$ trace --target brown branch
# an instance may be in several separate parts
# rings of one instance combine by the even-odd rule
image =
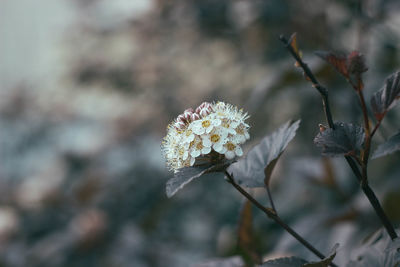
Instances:
[[[229,183],[233,185],[234,188],[238,191],[245,197],[253,204],[262,211],[270,218],[280,225],[283,228],[291,235],[303,245],[321,259],[327,258],[323,254],[314,247],[296,232],[292,228],[282,221],[282,220],[273,209],[265,207],[261,204],[255,199],[245,190],[239,185],[235,182],[232,176],[229,172],[225,171],[225,173]],[[331,263],[330,266],[338,267],[335,263]]]
[[[368,184],[367,175],[367,168],[369,149],[370,145],[369,124],[365,102],[361,90],[356,90],[361,92],[360,99],[363,111],[366,131],[368,138],[367,153],[364,151],[365,154],[362,160],[362,174],[353,159],[349,156],[345,156],[346,160],[360,184],[360,186],[382,223],[392,240],[398,237],[392,225],[383,210],[375,194]],[[333,121],[329,106],[328,95],[328,91],[325,87],[321,86],[307,65],[302,60],[298,54],[293,48],[290,42],[281,34],[280,39],[291,54],[301,67],[306,75],[321,95],[323,101],[326,118],[330,128],[334,128]],[[351,83],[355,89],[362,89],[362,83],[356,87]],[[377,126],[376,126],[371,135],[371,136],[375,133]]]

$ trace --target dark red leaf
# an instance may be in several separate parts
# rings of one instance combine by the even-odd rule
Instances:
[[[367,71],[368,69],[365,63],[365,59],[363,55],[358,51],[354,51],[347,55],[345,53],[328,51],[316,51],[315,54],[330,64],[335,67],[336,70],[348,79],[355,77],[357,81],[361,79],[361,74]]]
[[[316,51],[315,54],[330,64],[335,67],[336,70],[347,78],[349,77],[349,74],[347,62],[347,57],[344,53],[327,51]]]
[[[362,147],[364,139],[364,132],[363,128],[356,125],[349,123],[335,122],[335,129],[327,129],[321,132],[314,138],[314,142],[317,146],[322,148],[322,155],[331,156],[348,155],[352,153],[358,153]]]
[[[377,120],[381,120],[389,109],[392,108],[397,101],[400,97],[400,70],[386,78],[384,86],[372,96],[371,101],[371,106],[375,116]]]
[[[363,54],[362,54],[357,51],[354,51],[350,53],[347,58],[348,72],[357,76],[360,76],[362,73],[367,71],[369,69],[368,68],[365,63],[365,59]]]

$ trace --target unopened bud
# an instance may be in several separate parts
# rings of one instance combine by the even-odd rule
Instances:
[[[194,113],[190,112],[186,112],[186,110],[183,115],[184,118],[186,123],[192,122],[191,121],[191,115]]]
[[[204,117],[208,115],[209,114],[211,113],[205,108],[203,108],[202,110],[201,108],[200,114],[203,118]]]
[[[208,102],[204,102],[196,108],[196,113],[200,114],[201,110],[207,107],[211,107],[211,104]]]
[[[189,108],[185,110],[184,113],[193,113],[194,112],[193,108]]]
[[[174,127],[178,130],[183,130],[184,126],[185,128],[185,123],[181,121],[177,121],[174,125]]]
[[[181,122],[185,123],[186,120],[184,114],[180,114],[177,118],[177,122]]]
[[[200,119],[200,115],[196,113],[192,113],[191,116],[191,121],[194,121]]]

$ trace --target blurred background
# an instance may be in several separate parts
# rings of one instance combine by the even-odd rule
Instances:
[[[361,113],[355,93],[337,73],[314,55],[313,50],[362,51],[370,70],[364,74],[366,99],[383,85],[384,78],[400,68],[400,4],[397,0],[339,1],[318,0],[308,1],[254,0],[91,0],[27,1],[0,0],[0,266],[189,266],[216,258],[240,256],[239,261],[249,262],[249,251],[237,240],[242,220],[243,198],[223,179],[197,179],[170,200],[165,195],[165,183],[173,174],[167,171],[159,146],[167,125],[186,108],[195,107],[204,101],[222,100],[244,108],[251,116],[249,120],[251,139],[243,149],[248,150],[264,136],[290,119],[303,119],[299,131],[278,164],[272,179],[272,191],[278,211],[285,221],[326,254],[335,243],[340,243],[336,263],[344,264],[351,255],[352,249],[381,225],[342,158],[324,159],[312,142],[318,131],[318,123],[325,123],[320,97],[303,78],[302,74],[278,39],[280,33],[288,37],[295,31],[304,58],[330,92],[334,118],[339,121],[361,123]],[[297,255],[309,260],[316,259],[255,208],[252,215],[251,249],[265,258],[286,255]],[[400,154],[396,153],[370,162],[370,182],[395,226],[400,224]],[[373,148],[400,129],[400,114],[398,106],[389,113],[375,139]],[[264,204],[268,205],[264,191],[252,191]]]

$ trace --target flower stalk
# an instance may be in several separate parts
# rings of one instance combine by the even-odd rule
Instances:
[[[360,86],[356,88],[359,95],[362,108],[366,134],[364,154],[361,160],[362,174],[357,165],[351,157],[352,156],[344,156],[347,162],[352,170],[358,181],[362,190],[368,199],[392,240],[398,237],[394,229],[393,225],[392,225],[380,204],[379,201],[374,192],[370,187],[368,183],[367,173],[367,169],[370,146],[371,139],[377,128],[376,126],[370,135],[370,129],[366,106],[364,97],[362,93],[362,83],[359,82]],[[321,95],[323,103],[325,115],[330,128],[334,128],[332,116],[329,105],[328,96],[328,90],[320,84],[308,66],[304,62],[288,40],[282,35],[279,38],[299,65],[303,70],[306,76],[306,79],[312,82],[313,87],[316,88]]]

